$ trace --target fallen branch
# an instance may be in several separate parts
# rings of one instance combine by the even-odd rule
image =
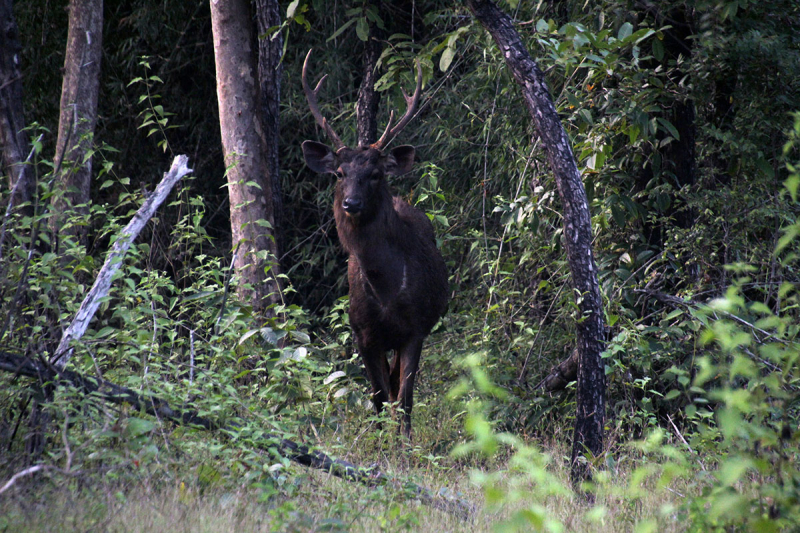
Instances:
[[[193,171],[187,167],[188,157],[184,155],[178,155],[174,159],[170,169],[153,192],[149,196],[133,217],[126,227],[121,230],[114,243],[88,294],[82,302],[72,322],[64,333],[51,362],[61,370],[65,368],[73,352],[70,343],[82,337],[100,304],[101,299],[108,294],[113,276],[120,267],[123,259],[130,246],[149,220],[164,201],[175,184],[183,177]]]
[[[557,365],[552,368],[548,374],[534,389],[542,389],[546,392],[553,392],[564,389],[569,383],[576,380],[579,360],[578,350],[574,350],[569,357]]]
[[[99,378],[83,375],[77,372],[37,362],[28,358],[0,350],[0,370],[46,382],[61,381],[83,392],[114,404],[129,404],[136,410],[145,412],[155,417],[212,431],[219,430],[235,435],[244,424],[243,420],[234,420],[223,426],[191,410],[174,409],[165,401],[152,395],[142,394]],[[455,497],[444,489],[436,493],[410,482],[400,483],[393,478],[374,469],[365,469],[347,461],[331,457],[324,453],[273,434],[267,434],[263,442],[257,446],[265,452],[276,446],[281,455],[301,465],[322,470],[337,477],[362,483],[369,486],[391,485],[409,492],[425,504],[465,519],[471,515],[474,509],[472,505]]]

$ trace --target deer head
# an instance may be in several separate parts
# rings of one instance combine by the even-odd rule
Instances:
[[[374,213],[376,202],[380,201],[384,190],[388,193],[388,187],[385,181],[385,175],[401,175],[409,171],[414,163],[415,147],[406,145],[396,147],[385,153],[384,149],[408,123],[414,117],[421,95],[422,74],[419,62],[417,62],[417,82],[414,94],[410,97],[403,91],[407,106],[406,112],[398,123],[392,128],[394,112],[390,113],[389,121],[383,134],[378,141],[370,145],[351,148],[347,147],[322,115],[318,103],[318,93],[327,75],[322,76],[315,89],[311,89],[307,79],[307,71],[311,50],[304,61],[302,73],[302,83],[311,112],[317,124],[325,131],[334,148],[318,142],[307,140],[302,145],[305,160],[310,169],[320,173],[333,173],[338,177],[337,198],[341,196],[341,207],[347,215],[355,217],[368,216]]]

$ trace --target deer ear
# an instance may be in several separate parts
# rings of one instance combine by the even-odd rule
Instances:
[[[406,173],[410,171],[414,165],[415,149],[413,146],[407,145],[403,145],[392,149],[385,162],[385,172],[390,175],[398,176]]]
[[[335,172],[337,167],[335,154],[327,145],[313,141],[307,140],[302,143],[302,149],[305,161],[309,168],[318,173],[331,173]]]

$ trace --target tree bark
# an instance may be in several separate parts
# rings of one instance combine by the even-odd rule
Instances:
[[[661,130],[657,132],[654,152],[660,156],[659,182],[670,183],[675,190],[694,185],[697,177],[695,140],[696,134],[694,103],[690,94],[681,95],[678,90],[672,89],[664,93],[662,109],[651,114],[668,120],[674,127],[679,137],[661,148],[660,144],[668,135]],[[669,73],[671,87],[679,87],[686,74],[679,69],[669,70],[671,62],[676,62],[680,56],[689,57],[692,53],[694,29],[693,8],[682,5],[671,6],[648,2],[638,2],[637,7],[654,18],[656,27],[670,26],[663,33],[664,57],[661,64],[653,57],[642,61],[642,68],[654,72],[659,65]],[[694,222],[694,214],[680,203],[680,192],[672,195],[670,205],[660,215],[673,219],[679,228],[690,228]],[[650,244],[659,247],[664,247],[665,227],[663,223],[653,223],[644,219],[644,232]],[[650,162],[639,171],[637,189],[641,191],[648,187],[654,176],[654,166]]]
[[[272,234],[275,221],[272,188],[264,155],[264,135],[259,113],[253,25],[247,0],[211,0],[211,17],[216,69],[217,89],[221,135],[227,172],[233,250],[235,255],[233,263],[239,279],[237,287],[239,301],[252,305],[255,313],[265,318],[271,315],[271,305],[280,301],[275,240]]]
[[[591,221],[588,202],[568,136],[562,126],[542,73],[523,45],[510,17],[503,12],[491,1],[467,0],[467,5],[474,15],[490,33],[499,47],[515,79],[521,87],[526,105],[545,149],[549,164],[554,173],[564,212],[564,241],[580,314],[577,324],[578,374],[577,409],[571,461],[571,477],[574,485],[590,477],[591,473],[588,462],[583,459],[587,451],[592,457],[602,454],[606,391],[604,369],[600,355],[604,348],[604,325],[601,296],[591,244],[592,240]]]
[[[359,88],[356,107],[358,138],[358,145],[363,147],[377,142],[377,118],[381,96],[379,92],[375,90],[375,84],[378,79],[377,62],[382,52],[382,46],[381,41],[385,34],[375,23],[369,20],[369,35],[365,46],[362,69],[363,73],[362,81]],[[370,2],[370,7],[380,12],[380,2]]]
[[[0,142],[4,167],[9,175],[9,190],[13,191],[10,200],[12,206],[16,207],[31,200],[34,190],[32,175],[25,163],[25,154],[28,143],[27,137],[23,130],[25,126],[24,117],[22,77],[19,54],[21,48],[18,28],[12,9],[12,0],[0,0]]]
[[[51,218],[51,229],[55,232],[64,232],[78,237],[80,241],[85,240],[86,226],[64,226],[66,212],[72,211],[85,216],[89,213],[90,192],[92,169],[92,158],[88,155],[93,146],[93,139],[97,117],[97,109],[102,49],[103,0],[70,0],[69,11],[69,24],[61,98],[58,134],[56,149],[56,171],[60,173],[58,187],[62,194],[56,196],[55,206],[56,216]]]
[[[257,25],[259,37],[258,44],[258,73],[260,89],[260,118],[262,126],[264,153],[267,169],[265,178],[268,182],[267,190],[272,192],[273,236],[276,242],[276,257],[280,257],[283,249],[282,238],[283,205],[280,178],[279,141],[280,126],[279,119],[279,111],[281,87],[283,69],[281,59],[283,48],[283,33],[277,32],[271,40],[267,34],[269,29],[281,25],[279,6],[277,0],[255,0]]]

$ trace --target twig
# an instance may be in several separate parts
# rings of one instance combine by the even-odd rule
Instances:
[[[45,470],[54,470],[65,475],[72,476],[80,474],[79,471],[72,472],[55,467],[51,465],[39,464],[25,469],[17,473],[10,478],[0,490],[0,495],[13,486],[16,481],[21,478]]]
[[[0,230],[0,260],[2,260],[3,246],[6,233],[6,226],[12,210],[13,208],[13,199],[20,184],[25,181],[24,177],[20,177],[16,182],[9,196],[9,201],[4,216],[2,226]],[[35,145],[41,141],[43,134],[40,135],[35,142],[25,162],[22,164],[23,166],[29,164],[35,152]]]
[[[12,476],[9,480],[0,490],[0,494],[4,493],[7,490],[20,478],[33,474],[42,470],[47,470],[55,468],[49,465],[43,465],[39,464],[25,469],[19,472]]]
[[[72,322],[63,335],[51,362],[57,366],[60,370],[64,369],[74,350],[69,343],[82,337],[100,304],[100,300],[108,294],[113,276],[120,267],[125,254],[135,239],[158,208],[162,204],[173,187],[180,179],[192,171],[187,166],[188,156],[180,155],[175,157],[169,171],[133,217],[126,227],[119,233],[92,287],[86,297],[82,302]]]
[[[686,447],[692,455],[698,455],[692,448],[682,435],[677,427],[674,423],[670,415],[667,415],[667,418],[673,429],[676,435]],[[698,457],[698,463],[703,471],[707,470],[702,462]]]
[[[233,274],[236,257],[241,240],[236,246],[232,254],[231,262],[224,284],[224,288],[222,300],[219,312],[216,320],[215,321],[214,334],[218,334],[218,325],[224,314],[227,300],[229,293],[230,284]]]

